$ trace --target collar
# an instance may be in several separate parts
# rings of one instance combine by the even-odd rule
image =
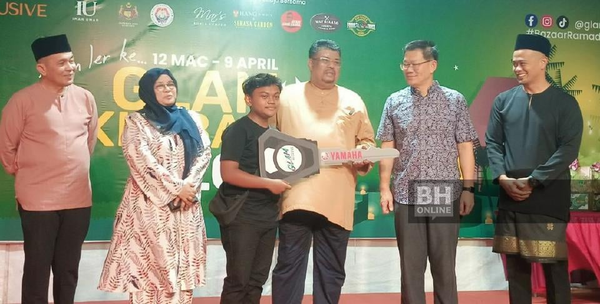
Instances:
[[[439,91],[441,90],[441,86],[440,86],[438,81],[436,80],[434,80],[429,88],[426,96],[424,97],[419,93],[419,90],[413,87],[410,87],[410,92],[412,96],[416,95],[423,98],[426,98],[431,94],[437,91]]]

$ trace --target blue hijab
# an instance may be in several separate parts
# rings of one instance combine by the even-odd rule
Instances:
[[[160,131],[164,133],[175,133],[179,135],[183,141],[185,154],[185,163],[183,177],[184,178],[188,175],[194,158],[199,154],[203,147],[200,133],[196,124],[186,109],[175,105],[169,106],[163,106],[157,101],[154,86],[158,78],[164,74],[169,76],[177,88],[177,81],[168,69],[154,68],[149,70],[143,75],[139,81],[139,96],[146,105],[139,112],[154,126]]]

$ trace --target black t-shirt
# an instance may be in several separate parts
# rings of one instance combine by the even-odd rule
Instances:
[[[244,171],[251,174],[259,175],[258,170],[259,166],[258,139],[267,129],[253,122],[248,116],[244,116],[226,128],[222,136],[221,161],[228,160],[238,162],[240,170]],[[251,189],[241,188],[224,182],[222,186],[225,195],[234,195],[242,193],[249,189],[248,199],[244,203],[235,220],[258,222],[266,224],[275,224],[277,220],[279,212],[278,200],[280,196],[272,193],[266,189]]]

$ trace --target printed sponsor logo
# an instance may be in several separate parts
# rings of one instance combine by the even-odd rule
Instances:
[[[249,11],[235,10],[232,12],[234,19],[233,23],[236,28],[264,29],[269,29],[273,28],[274,24],[272,20],[272,14],[255,11]]]
[[[300,30],[302,26],[302,19],[301,15],[297,12],[292,10],[291,10],[284,12],[281,16],[281,25],[284,30],[291,33],[294,33]]]
[[[97,11],[97,2],[95,1],[91,2],[87,1],[77,1],[76,10],[76,16],[72,18],[73,21],[92,22],[97,22],[100,20],[97,18],[91,18],[96,15]]]
[[[347,28],[351,31],[356,35],[360,37],[366,36],[372,32],[376,30],[376,25],[370,18],[362,14],[354,16],[351,20],[347,22]]]
[[[283,171],[288,172],[295,172],[301,167],[302,163],[302,154],[299,149],[294,146],[290,145],[285,145],[279,149],[276,156],[276,160],[278,165]]]
[[[10,2],[10,1],[0,6],[0,16],[23,16],[41,18],[47,18],[47,4],[32,4],[17,2]]]
[[[129,2],[128,2],[124,5],[120,5],[119,12],[119,24],[124,27],[134,27],[138,25],[138,23],[133,21],[137,20],[139,16],[138,9],[137,11],[137,6],[133,5]]]
[[[91,17],[95,15],[97,11],[97,2],[92,2],[88,3],[87,1],[77,1],[77,15],[80,16],[84,16]],[[90,7],[91,5],[91,9],[90,11]]]
[[[362,160],[364,159],[363,152],[359,150],[351,150],[349,151],[345,151],[325,152],[321,153],[321,157],[322,161],[340,161],[344,163],[347,162]]]
[[[150,15],[152,22],[156,25],[160,27],[166,27],[170,25],[173,21],[174,17],[174,13],[172,9],[169,5],[163,4],[156,4],[152,9]]]
[[[339,18],[334,15],[321,13],[322,14],[317,14],[312,17],[310,21],[312,27],[316,30],[324,32],[332,32],[337,31],[340,27],[341,22]]]
[[[205,26],[224,27],[227,25],[224,21],[227,15],[222,11],[217,11],[207,8],[201,7],[197,7],[193,12],[195,19],[193,24],[196,26]]]

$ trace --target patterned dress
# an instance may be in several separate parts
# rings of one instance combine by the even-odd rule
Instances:
[[[184,168],[184,144],[177,134],[163,134],[155,128],[139,113],[133,113],[128,116],[122,138],[124,155],[130,169],[130,176],[127,181],[122,201],[116,213],[111,244],[103,268],[98,289],[111,292],[129,292],[132,302],[149,303],[191,303],[193,288],[205,285],[206,253],[206,232],[201,208],[198,204],[186,211],[181,210],[171,211],[168,205],[180,192],[184,184],[190,181],[199,186],[211,158],[210,141],[206,132],[202,129],[199,116],[190,110],[190,114],[198,126],[202,139],[203,149],[193,163],[189,174],[185,179],[181,178]]]

